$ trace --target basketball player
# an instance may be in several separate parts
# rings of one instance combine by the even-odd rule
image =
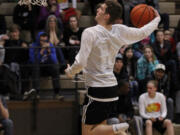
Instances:
[[[68,66],[65,71],[67,76],[71,78],[82,70],[84,71],[86,79],[86,84],[88,87],[88,92],[85,103],[83,108],[82,127],[82,135],[110,135],[121,134],[121,132],[126,130],[130,126],[126,123],[123,123],[111,125],[106,125],[106,119],[114,115],[115,114],[116,102],[118,100],[117,87],[117,81],[113,73],[113,68],[115,61],[115,57],[120,49],[123,45],[132,44],[143,39],[151,34],[157,27],[160,20],[159,14],[155,10],[155,19],[140,29],[136,28],[130,28],[124,25],[118,24],[113,25],[115,20],[121,17],[122,11],[122,7],[118,3],[111,0],[107,0],[102,4],[98,7],[96,16],[95,18],[98,24],[96,26],[88,28],[84,31],[82,35],[81,46],[80,50],[75,59],[75,61],[72,66]]]

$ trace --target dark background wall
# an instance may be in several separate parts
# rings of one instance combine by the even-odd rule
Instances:
[[[25,102],[15,101],[9,101],[8,104],[9,109],[10,113],[10,117],[13,121],[14,123],[15,135],[79,135],[78,130],[79,125],[78,116],[79,112],[78,111],[78,106],[73,102],[47,101],[32,102],[32,101]]]

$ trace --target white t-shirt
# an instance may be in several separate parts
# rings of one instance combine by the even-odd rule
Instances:
[[[112,25],[112,29],[109,31],[102,26],[101,25],[97,25],[93,27],[88,28],[83,32],[81,40],[81,46],[80,50],[75,59],[75,60],[74,64],[66,71],[72,75],[74,75],[84,69],[86,84],[89,87],[108,87],[117,85],[117,81],[113,73],[113,68],[115,61],[115,57],[122,46],[132,44],[141,40],[145,38],[151,34],[157,27],[159,23],[160,19],[160,17],[156,17],[155,19],[150,22],[150,23],[139,29],[140,28],[133,28],[125,26],[126,25],[118,24]]]
[[[143,94],[139,97],[139,112],[142,117],[146,119],[153,118],[157,118],[161,116],[161,117],[165,118],[167,114],[167,109],[166,104],[165,97],[162,93],[156,92],[156,94],[154,98],[150,98],[147,92]]]

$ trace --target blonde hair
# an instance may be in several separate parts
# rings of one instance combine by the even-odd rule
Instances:
[[[150,83],[154,85],[155,89],[156,88],[158,87],[158,82],[155,80],[152,80],[148,81],[147,85]]]

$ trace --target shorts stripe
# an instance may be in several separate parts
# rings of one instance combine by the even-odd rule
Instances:
[[[88,98],[89,102],[88,100],[88,104],[83,106],[83,110],[82,119],[82,123],[85,123],[86,119],[86,114],[88,107],[93,101],[92,99]]]

